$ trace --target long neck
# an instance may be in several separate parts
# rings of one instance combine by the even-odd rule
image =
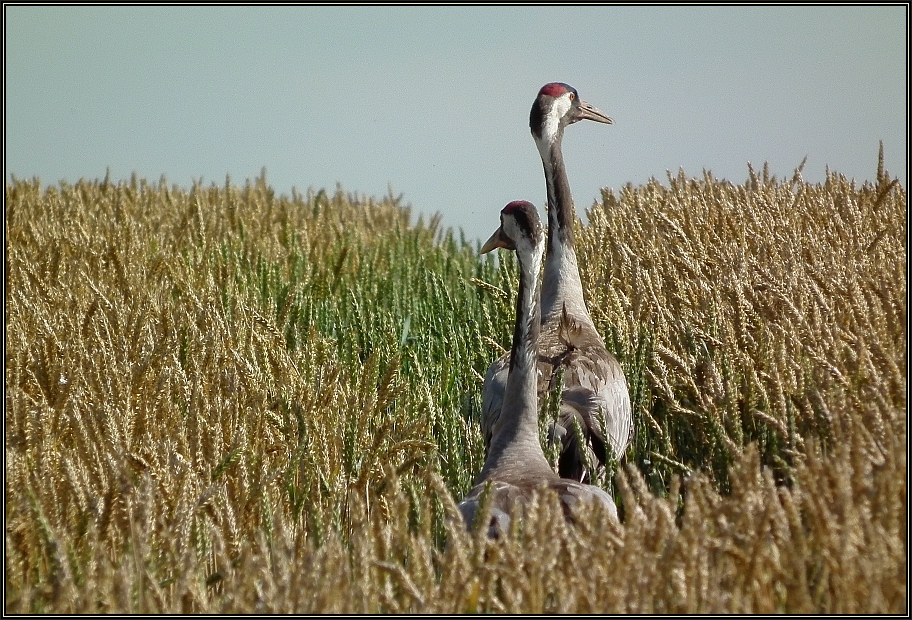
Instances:
[[[541,248],[532,256],[519,256],[521,272],[516,305],[516,320],[510,362],[510,369],[504,394],[502,409],[494,431],[491,445],[485,465],[478,479],[483,480],[495,469],[501,474],[508,470],[523,474],[532,471],[552,471],[545,458],[540,445],[538,424],[537,367],[537,349],[540,330],[538,277],[542,254]]]
[[[571,315],[585,322],[591,322],[584,300],[575,248],[574,235],[575,210],[561,149],[562,129],[550,136],[545,134],[542,139],[536,141],[542,159],[547,186],[548,214],[547,256],[545,261],[541,303],[543,320],[561,313],[564,306]]]

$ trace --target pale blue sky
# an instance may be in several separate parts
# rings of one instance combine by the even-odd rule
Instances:
[[[821,182],[827,166],[861,182],[875,178],[878,142],[884,141],[887,170],[907,183],[907,6],[853,7],[419,7],[5,7],[5,178],[39,176],[46,184],[104,177],[107,167],[116,181],[136,174],[189,187],[194,179],[223,184],[227,173],[239,184],[267,169],[267,180],[278,192],[337,187],[364,195],[384,196],[390,186],[420,213],[442,212],[444,225],[463,228],[469,237],[486,237],[497,226],[500,207],[514,199],[532,200],[544,214],[545,185],[540,160],[528,129],[528,111],[538,90],[545,82],[562,81],[577,87],[581,97],[615,118],[612,126],[583,122],[568,128],[563,145],[573,194],[581,216],[602,188],[666,178],[666,169],[700,177],[704,168],[739,184],[747,178],[747,161],[759,169],[766,160],[779,178],[789,176],[806,155],[805,180]]]

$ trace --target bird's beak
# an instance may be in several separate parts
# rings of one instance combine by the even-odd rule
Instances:
[[[596,108],[587,102],[580,100],[578,111],[578,115],[574,118],[573,123],[582,120],[590,120],[608,124],[612,124],[613,120],[607,115]]]
[[[492,235],[483,246],[480,251],[480,254],[485,254],[497,248],[514,249],[513,245],[504,233],[502,227],[499,227]]]

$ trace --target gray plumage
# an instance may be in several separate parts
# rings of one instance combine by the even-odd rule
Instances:
[[[607,350],[591,319],[584,300],[575,249],[573,229],[575,212],[561,150],[564,127],[581,120],[612,123],[608,116],[580,99],[575,89],[563,83],[550,83],[541,88],[530,113],[530,128],[542,159],[547,186],[549,226],[541,294],[541,331],[538,350],[538,395],[542,400],[555,385],[558,375],[562,373],[562,388],[558,418],[551,430],[551,440],[562,442],[558,470],[561,477],[582,481],[588,480],[587,463],[599,468],[607,462],[609,448],[618,460],[623,459],[629,440],[632,424],[630,401],[625,378],[620,364]],[[486,447],[490,445],[501,412],[510,360],[508,353],[488,367],[484,383],[481,425]]]
[[[491,518],[487,525],[489,534],[496,535],[509,527],[510,518],[527,503],[534,493],[547,489],[557,493],[566,517],[572,520],[580,503],[597,501],[616,518],[616,507],[611,497],[601,489],[561,478],[552,470],[543,453],[538,434],[538,341],[542,328],[539,315],[540,301],[538,278],[544,251],[542,228],[535,207],[528,202],[516,201],[507,205],[501,213],[501,226],[481,249],[483,253],[498,247],[516,250],[520,269],[520,280],[516,306],[516,320],[510,359],[507,363],[498,417],[492,421],[485,464],[472,489],[458,506],[467,525],[471,527],[487,492],[491,508]]]

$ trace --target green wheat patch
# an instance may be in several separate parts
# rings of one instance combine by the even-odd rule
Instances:
[[[517,276],[514,256],[478,257],[478,245],[440,227],[440,217],[415,218],[399,196],[376,198],[322,190],[278,196],[264,180],[185,188],[142,179],[87,181],[44,188],[39,181],[14,179],[6,185],[6,613],[906,613],[906,193],[884,170],[881,154],[875,181],[858,184],[832,172],[818,185],[749,170],[744,184],[683,174],[603,193],[576,231],[586,299],[597,327],[625,369],[634,413],[635,435],[628,452],[597,479],[618,501],[622,523],[601,522],[597,513],[569,527],[555,502],[544,496],[503,541],[464,532],[456,507],[484,463],[478,420],[484,371],[511,343]],[[542,442],[554,404],[542,403]],[[502,204],[489,204],[492,232]]]

